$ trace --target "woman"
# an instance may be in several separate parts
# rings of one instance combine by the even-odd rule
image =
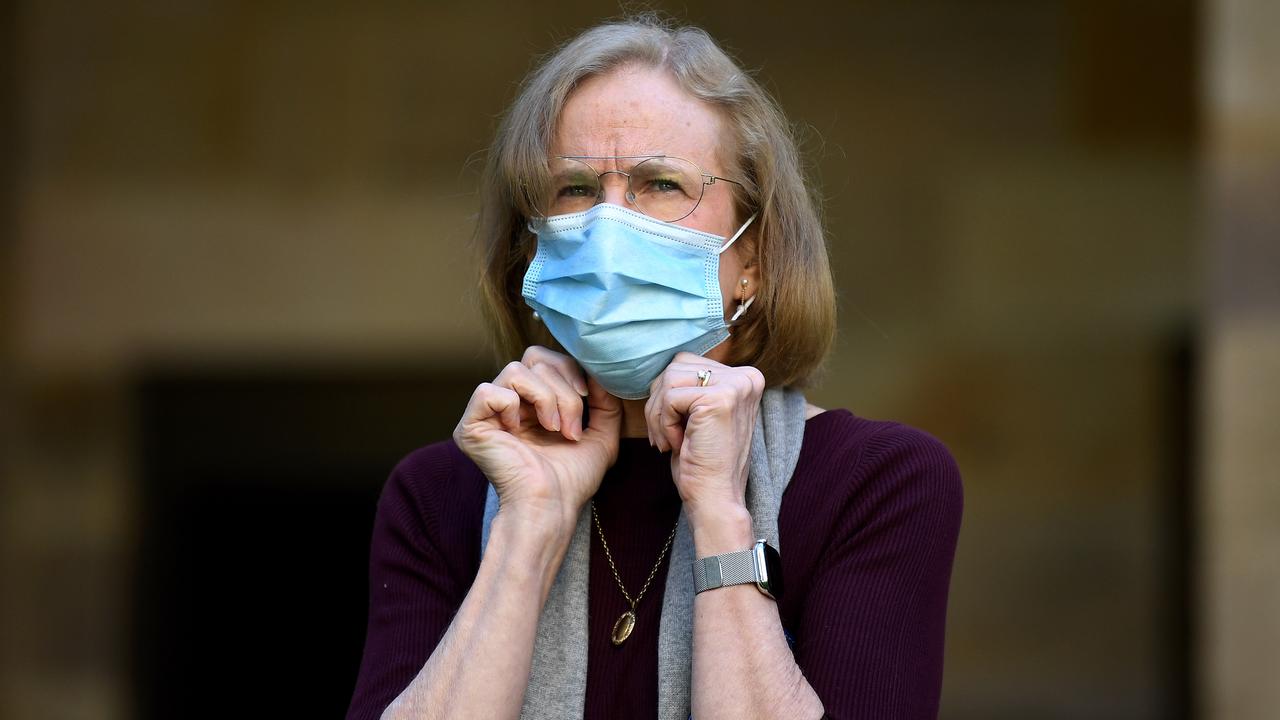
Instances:
[[[804,184],[793,140],[777,105],[701,31],[642,18],[592,28],[565,45],[530,75],[499,129],[486,169],[478,234],[486,250],[483,284],[493,331],[515,360],[474,392],[451,440],[412,452],[394,470],[381,499],[372,543],[369,635],[349,718],[523,717],[660,718],[922,718],[938,712],[946,596],[961,507],[959,475],[946,449],[921,431],[809,406],[797,389],[812,380],[834,332],[834,297],[820,223]]]

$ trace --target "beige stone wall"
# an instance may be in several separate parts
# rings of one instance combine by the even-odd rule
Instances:
[[[1202,639],[1205,717],[1224,720],[1273,718],[1280,710],[1280,685],[1274,680],[1280,663],[1280,201],[1280,54],[1274,31],[1280,24],[1280,6],[1259,0],[1226,0],[1213,4],[1206,36],[1209,49],[1206,91],[1209,132],[1206,150],[1208,218],[1205,250],[1207,307],[1205,313],[1202,427],[1206,438],[1202,465],[1204,529],[1200,580],[1205,596]]]

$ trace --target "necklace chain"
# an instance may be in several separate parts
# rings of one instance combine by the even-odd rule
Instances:
[[[651,570],[644,584],[635,599],[632,599],[621,579],[603,534],[603,532],[593,499],[591,505],[592,516],[603,548],[617,585],[633,610],[648,589],[672,543],[678,527],[678,522],[669,535],[655,564]]]

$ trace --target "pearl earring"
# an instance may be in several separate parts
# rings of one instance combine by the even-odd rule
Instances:
[[[742,297],[739,301],[738,307],[728,323],[733,324],[737,322],[754,301],[755,297],[753,294],[750,298],[746,298],[747,287],[749,283],[748,279],[742,278],[740,284]]]

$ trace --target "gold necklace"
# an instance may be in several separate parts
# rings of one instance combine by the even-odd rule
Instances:
[[[608,562],[618,586],[630,606],[629,610],[625,611],[614,624],[611,635],[612,642],[615,646],[620,645],[632,634],[636,621],[635,610],[639,600],[643,597],[670,547],[678,528],[678,521],[668,537],[656,562],[638,595],[633,600],[622,582],[604,537],[603,532],[593,500],[591,504],[592,516]]]

